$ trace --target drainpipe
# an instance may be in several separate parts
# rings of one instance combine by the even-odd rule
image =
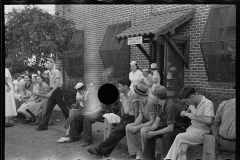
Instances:
[[[66,84],[64,83],[66,83],[65,78],[65,69],[64,65],[65,67],[64,58],[63,56],[62,61],[62,70],[63,74],[62,72],[63,80],[63,88],[66,88]],[[63,13],[63,15],[62,13],[64,19],[65,17],[65,6],[63,3],[63,11],[62,9]]]

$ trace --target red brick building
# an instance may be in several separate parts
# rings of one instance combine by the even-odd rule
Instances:
[[[162,84],[168,87],[171,91],[168,95],[174,95],[182,86],[191,85],[217,94],[224,93],[234,94],[235,78],[235,57],[236,35],[236,7],[233,5],[160,5],[153,4],[137,5],[96,5],[98,4],[88,5],[56,5],[56,11],[59,15],[72,20],[76,23],[76,27],[79,31],[80,38],[79,43],[81,45],[80,50],[68,57],[65,62],[66,66],[64,76],[66,85],[74,85],[79,81],[83,81],[94,80],[99,87],[103,82],[102,74],[108,68],[113,66],[114,72],[113,77],[118,78],[128,75],[129,71],[129,63],[134,60],[138,62],[141,69],[148,68],[150,62],[157,62],[159,71],[162,78]],[[127,45],[127,39],[133,37],[142,37],[144,43],[135,45]],[[75,69],[71,68],[75,65]],[[77,74],[72,72],[79,72]]]

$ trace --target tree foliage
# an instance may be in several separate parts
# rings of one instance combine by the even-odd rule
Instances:
[[[52,58],[56,60],[60,60],[64,57],[64,53],[68,50],[70,44],[74,43],[72,39],[74,32],[76,31],[74,21],[68,20],[56,15],[52,15],[36,6],[32,6],[28,5],[22,9],[14,9],[10,12],[5,15],[5,53],[8,58],[12,60],[14,65],[13,68],[17,71],[21,71],[27,68],[32,59],[32,68],[36,68],[43,67],[45,62],[47,58]]]

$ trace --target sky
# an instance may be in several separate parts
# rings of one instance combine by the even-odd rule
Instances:
[[[55,5],[51,5],[45,4],[47,5],[34,5],[37,6],[42,9],[45,10],[51,14],[54,14],[55,12]],[[20,9],[21,9],[25,6],[27,5],[4,5],[4,12],[7,13],[13,9],[13,8]]]

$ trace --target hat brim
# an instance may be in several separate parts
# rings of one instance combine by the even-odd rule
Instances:
[[[138,89],[137,86],[134,86],[134,89],[135,93],[136,93],[143,96],[148,96],[148,93],[146,92],[144,92]]]

